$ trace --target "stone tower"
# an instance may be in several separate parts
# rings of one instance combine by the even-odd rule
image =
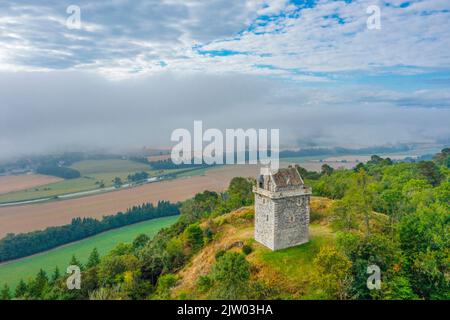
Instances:
[[[294,246],[305,243],[309,241],[309,206],[311,189],[305,185],[296,167],[289,166],[288,168],[279,169],[276,173],[259,177],[257,180],[257,185],[253,190],[255,194],[255,240],[273,250],[277,250]]]

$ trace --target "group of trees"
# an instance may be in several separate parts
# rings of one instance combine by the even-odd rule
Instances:
[[[147,172],[143,171],[128,175],[127,180],[130,182],[140,182],[148,179],[149,178],[149,174]]]
[[[184,164],[176,164],[170,159],[166,159],[168,160],[164,160],[154,161],[148,162],[152,169],[157,170],[164,170],[183,169],[196,168],[200,168],[205,166],[205,164],[188,164],[190,163]]]
[[[6,261],[23,257],[47,250],[65,244],[85,238],[105,231],[143,221],[166,216],[179,215],[179,205],[170,203],[165,201],[159,201],[156,207],[150,203],[144,204],[140,206],[135,206],[129,209],[124,213],[120,212],[114,215],[105,216],[101,221],[93,218],[74,218],[70,224],[56,227],[50,227],[44,230],[21,234],[9,234],[4,238],[0,240],[0,262]]]
[[[59,177],[65,179],[73,179],[81,177],[81,173],[79,171],[72,168],[61,166],[54,164],[47,164],[45,165],[40,165],[36,170],[37,173],[45,175],[49,175]]]
[[[411,147],[407,145],[399,145],[395,146],[390,146],[368,147],[356,149],[352,149],[340,147],[330,148],[303,148],[299,150],[295,151],[291,150],[286,150],[280,151],[280,158],[288,158],[299,157],[312,156],[349,155],[349,154],[356,155],[377,154],[384,153],[405,152],[411,149]]]
[[[450,243],[450,192],[449,169],[445,162],[448,157],[448,149],[444,149],[433,161],[422,161],[415,163],[394,163],[390,160],[375,156],[366,164],[362,164],[353,170],[337,170],[328,175],[322,174],[319,179],[307,181],[312,185],[315,194],[335,199],[331,212],[331,224],[338,233],[337,246],[322,248],[315,261],[317,297],[332,299],[450,299],[449,265]],[[381,290],[367,290],[367,268],[370,264],[378,266],[381,271]]]

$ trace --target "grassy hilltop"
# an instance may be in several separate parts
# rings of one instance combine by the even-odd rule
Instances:
[[[328,222],[331,200],[322,198],[313,198],[311,205],[315,215],[322,217],[312,222],[310,226],[310,241],[306,244],[278,251],[273,251],[254,241],[254,211],[252,207],[246,207],[204,223],[202,227],[213,224],[217,226],[214,239],[195,255],[189,263],[175,275],[176,283],[169,296],[175,299],[207,299],[213,288],[203,288],[202,283],[202,278],[210,274],[217,260],[216,256],[219,251],[221,255],[226,252],[247,253],[246,258],[250,264],[251,276],[251,281],[261,284],[265,289],[270,289],[272,298],[297,299],[306,299],[311,293],[311,282],[314,275],[314,269],[313,262],[322,247],[332,244],[335,238],[335,234],[330,227]],[[251,252],[247,252],[247,248],[251,248]],[[246,249],[242,248],[243,244]]]

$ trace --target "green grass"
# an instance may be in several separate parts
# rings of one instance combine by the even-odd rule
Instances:
[[[312,265],[314,258],[322,247],[332,242],[333,240],[333,234],[330,229],[324,226],[316,225],[310,225],[310,241],[307,243],[299,246],[277,251],[272,251],[264,248],[256,253],[260,261],[268,265],[276,271],[294,283],[300,283],[305,281],[312,271]]]
[[[40,254],[14,261],[0,264],[0,287],[7,283],[13,290],[21,279],[27,280],[34,277],[40,269],[44,270],[50,275],[57,265],[62,272],[65,271],[72,256],[74,254],[81,263],[86,263],[88,257],[92,250],[96,247],[101,255],[108,253],[113,247],[120,243],[132,242],[137,235],[144,233],[151,237],[155,235],[161,228],[167,227],[174,223],[179,217],[173,216],[151,220],[110,231],[85,239],[75,243],[66,245]]]
[[[149,166],[144,164],[128,160],[111,159],[109,160],[88,160],[77,162],[70,167],[81,172],[82,175],[86,175],[102,173],[130,172],[149,171]]]

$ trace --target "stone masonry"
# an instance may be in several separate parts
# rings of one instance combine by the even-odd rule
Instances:
[[[276,173],[258,177],[257,185],[254,189],[255,197],[255,240],[273,250],[277,250],[299,245],[309,241],[309,206],[311,189],[305,185],[296,167],[291,167],[279,169]]]

